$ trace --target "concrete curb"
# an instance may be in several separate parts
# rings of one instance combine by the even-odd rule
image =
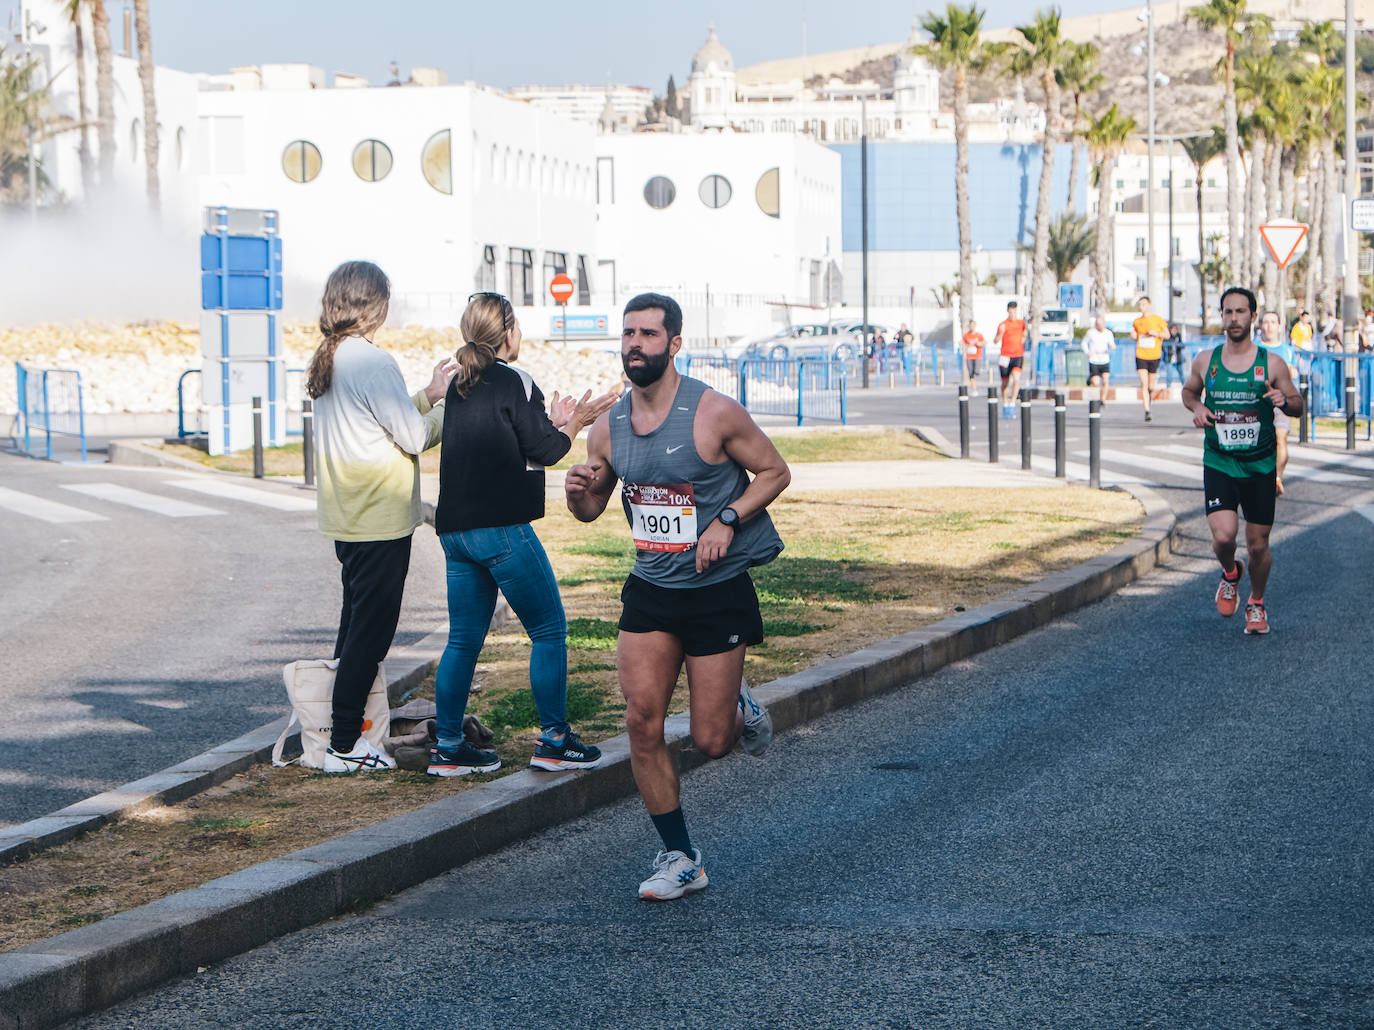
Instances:
[[[242,736],[157,773],[81,801],[53,813],[0,831],[0,867],[33,855],[106,824],[155,806],[176,803],[222,782],[257,763],[266,761],[288,717],[282,717]],[[393,703],[406,691],[419,684],[436,666],[447,639],[447,628],[433,632],[412,645],[392,651],[387,658],[388,692]],[[6,1025],[0,1019],[0,1030]]]
[[[225,477],[236,480],[246,480],[269,484],[284,484],[299,489],[304,487],[303,478],[299,476],[272,476],[257,480],[251,474],[217,469],[192,460],[165,453],[157,439],[111,439],[108,445],[108,462],[115,465],[141,467],[165,467]]]
[[[251,868],[0,956],[0,1030],[44,1028],[113,1004],[141,990],[400,891],[541,830],[564,822],[634,793],[627,738],[623,735],[600,743],[607,760],[601,768],[574,775],[525,770],[360,831]],[[1138,579],[1171,553],[1178,521],[1165,501],[1148,488],[1135,487],[1147,518],[1137,537],[1092,560],[978,608],[759,687],[754,693],[770,707],[776,730],[785,731],[825,713],[890,690],[948,664],[1006,642]],[[687,713],[669,718],[664,733],[684,772],[706,762],[691,746]]]

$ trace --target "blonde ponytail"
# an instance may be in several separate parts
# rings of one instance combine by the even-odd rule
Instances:
[[[455,354],[460,367],[453,380],[454,389],[464,398],[497,359],[497,353],[506,340],[509,301],[497,294],[484,293],[473,296],[459,324],[465,343]]]
[[[390,285],[385,273],[374,263],[363,261],[350,261],[342,264],[331,273],[323,293],[319,326],[324,339],[311,357],[305,393],[315,400],[331,389],[334,355],[340,342],[350,336],[365,336],[371,334],[385,322],[389,305]]]

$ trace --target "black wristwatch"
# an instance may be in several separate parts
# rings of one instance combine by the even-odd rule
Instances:
[[[739,521],[739,515],[733,508],[726,506],[717,517],[722,524],[735,530]]]

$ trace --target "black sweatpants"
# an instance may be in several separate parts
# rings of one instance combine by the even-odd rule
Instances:
[[[333,657],[340,659],[333,692],[331,746],[337,751],[351,751],[361,733],[366,699],[376,677],[378,665],[386,656],[397,628],[413,538],[409,535],[398,539],[382,541],[335,542],[336,554],[340,562],[343,598],[339,630]]]

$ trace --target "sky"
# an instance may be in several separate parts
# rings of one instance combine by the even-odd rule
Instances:
[[[680,87],[689,75],[692,55],[705,39],[710,20],[738,67],[803,53],[803,23],[809,53],[900,41],[908,35],[913,20],[934,5],[910,0],[738,0],[680,4],[634,0],[388,0],[150,0],[156,63],[191,72],[226,72],[231,65],[300,62],[365,76],[377,85],[388,81],[391,61],[399,63],[403,80],[412,66],[442,68],[453,82],[468,80],[504,88],[522,84],[600,84],[607,81],[646,86],[661,94],[671,73]],[[1024,23],[1041,4],[1015,0],[984,0],[986,29]],[[1063,15],[1072,16],[1130,7],[1128,0],[1060,0]],[[104,0],[117,34],[124,0]]]

